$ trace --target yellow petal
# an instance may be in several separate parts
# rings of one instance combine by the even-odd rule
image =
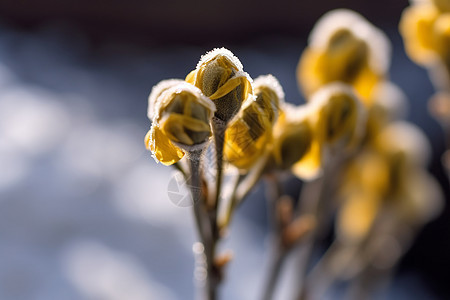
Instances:
[[[348,241],[359,241],[367,235],[372,227],[380,207],[381,202],[380,202],[378,197],[374,194],[368,193],[356,193],[347,199],[347,200],[341,207],[337,217],[337,231],[340,237]]]
[[[229,79],[226,83],[219,87],[213,94],[208,97],[212,100],[214,100],[220,98],[226,95],[234,89],[240,84],[242,80],[240,77],[236,77],[236,78]]]
[[[151,150],[155,159],[165,165],[171,165],[180,160],[184,156],[184,152],[179,148],[173,145],[165,134],[164,134],[159,127],[152,124],[150,131],[146,134],[146,145],[147,149]]]
[[[161,129],[164,134],[172,141],[187,145],[192,145],[195,143],[200,143],[204,142],[206,138],[210,136],[211,130],[209,124],[201,120],[196,119],[182,114],[171,113],[161,119],[159,123]],[[196,133],[202,133],[201,136],[202,136],[201,141],[192,140],[194,139]],[[187,130],[192,131],[187,133]]]
[[[186,76],[185,81],[191,84],[194,84],[196,79],[197,70],[194,70],[192,71]]]
[[[310,150],[308,151],[302,159],[293,165],[292,170],[293,174],[299,178],[306,180],[312,180],[316,178],[321,175],[322,169],[322,153],[321,146],[318,140],[316,138],[311,144]]]

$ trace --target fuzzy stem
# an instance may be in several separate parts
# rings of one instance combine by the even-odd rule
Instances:
[[[223,173],[223,160],[224,138],[227,123],[213,116],[212,126],[215,148],[216,172],[216,186],[215,195],[213,203],[212,202],[214,209],[217,213],[218,208],[221,190]]]
[[[188,152],[188,158],[190,165],[190,174],[189,185],[192,192],[194,213],[201,241],[204,247],[203,252],[205,260],[205,267],[207,274],[204,284],[205,289],[204,290],[203,299],[212,300],[217,299],[217,287],[220,281],[219,271],[214,264],[215,252],[216,244],[218,240],[218,235],[216,232],[216,219],[214,214],[207,210],[203,196],[201,184],[200,167],[200,160],[204,148]]]
[[[204,204],[202,202],[201,180],[200,169],[200,161],[203,149],[198,150],[190,151],[186,154],[189,162],[190,172],[190,176],[186,179],[188,182],[192,197],[193,203],[193,209],[196,223],[200,238],[200,241],[204,244],[208,234],[204,231],[208,228],[205,225],[205,213],[203,208]],[[187,177],[185,173],[185,177]]]
[[[216,252],[217,244],[220,238],[219,229],[217,221],[220,195],[221,191],[223,172],[223,158],[224,136],[227,123],[215,117],[213,117],[212,128],[215,147],[216,165],[217,170],[215,191],[213,201],[209,200],[206,208],[207,210],[207,216],[209,227],[209,234],[204,244],[205,248],[205,253],[207,264],[206,294],[206,299],[211,300],[217,299],[217,290],[221,280],[221,272],[214,263]]]

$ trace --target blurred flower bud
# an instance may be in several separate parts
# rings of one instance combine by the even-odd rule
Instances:
[[[234,56],[232,52],[224,48],[217,48],[202,56],[195,70],[189,73],[186,78],[186,81],[194,85],[200,89],[202,93],[211,99],[215,104],[217,109],[214,116],[227,123],[238,112],[243,102],[252,92],[252,80],[248,74],[244,71],[241,63],[238,58]]]
[[[173,164],[183,157],[184,153],[180,147],[185,150],[192,146],[198,145],[207,141],[211,134],[210,122],[215,109],[214,105],[211,100],[202,95],[200,90],[193,86],[185,82],[181,81],[165,89],[161,92],[159,88],[153,89],[150,96],[151,104],[150,114],[152,117],[152,126],[146,137],[146,147],[153,152],[154,159],[168,165]],[[159,93],[155,96],[153,93]]]
[[[376,85],[371,96],[371,101],[372,105],[368,108],[367,119],[367,127],[365,137],[366,140],[371,140],[378,134],[383,127],[394,121],[404,119],[407,114],[408,108],[408,103],[407,98],[403,91],[398,86],[391,82],[387,81],[383,81]]]
[[[309,103],[312,113],[311,117],[314,121],[314,126],[319,138],[320,142],[332,146],[337,145],[346,147],[356,145],[361,139],[364,132],[365,119],[365,111],[359,100],[350,87],[346,85],[338,83],[334,83],[323,87],[316,93],[312,96]]]
[[[431,147],[428,140],[420,128],[410,123],[403,121],[398,121],[392,123],[385,127],[383,129],[377,136],[374,141],[375,149],[392,160],[396,163],[400,163],[400,160],[404,159],[406,166],[425,168],[431,157]]]
[[[340,194],[345,198],[347,198],[357,190],[363,190],[367,193],[378,195],[385,195],[389,188],[390,170],[389,162],[385,158],[385,157],[376,152],[371,149],[365,149],[350,161],[346,168],[340,189]]]
[[[450,1],[448,0],[431,0],[431,1],[440,11],[445,12],[450,12]]]
[[[273,129],[274,143],[272,153],[277,168],[283,170],[290,169],[297,177],[309,180],[317,177],[320,172],[322,164],[322,159],[320,146],[315,135],[309,119],[310,111],[308,106],[300,106],[296,107],[292,105],[285,104],[282,108],[282,112],[279,117]]]
[[[448,81],[450,78],[449,74],[450,72],[450,13],[442,13],[436,20],[433,27],[436,46],[435,50],[439,56],[445,68],[446,73],[445,74]]]
[[[399,29],[405,44],[405,49],[409,57],[418,64],[425,66],[429,66],[435,63],[437,58],[436,47],[436,43],[433,31],[434,24],[439,16],[439,12],[436,7],[428,3],[423,3],[414,5],[413,5],[405,9],[400,19]]]
[[[309,44],[301,56],[297,69],[297,78],[299,85],[307,98],[322,86],[328,83],[339,81],[352,85],[364,101],[369,97],[372,89],[377,82],[386,76],[390,58],[390,45],[388,40],[382,32],[373,26],[359,14],[350,10],[339,9],[327,13],[317,22],[309,37]]]
[[[353,243],[361,241],[369,234],[380,208],[381,203],[381,198],[376,193],[368,193],[363,190],[356,191],[348,196],[342,204],[338,212],[336,220],[337,224],[337,236],[343,241]]]
[[[437,180],[428,173],[425,169],[418,168],[413,171],[408,172],[401,183],[399,196],[392,203],[400,220],[413,226],[417,226],[422,225],[436,218],[442,211],[444,204],[444,199],[443,192]]]
[[[446,92],[438,92],[430,98],[428,104],[428,108],[432,115],[445,127],[450,127],[450,93]]]

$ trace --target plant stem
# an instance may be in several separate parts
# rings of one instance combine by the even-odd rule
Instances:
[[[219,204],[219,200],[221,191],[223,172],[223,159],[224,137],[227,124],[223,121],[213,116],[212,128],[214,140],[215,148],[216,174],[216,185],[215,196],[213,204],[214,210],[217,212]]]
[[[308,238],[301,246],[304,250],[300,252],[302,256],[300,260],[301,264],[299,268],[299,283],[301,283],[297,294],[296,299],[303,300],[310,298],[309,292],[311,282],[306,280],[308,269],[313,253],[314,247],[320,237],[324,234],[324,230],[329,228],[331,224],[331,213],[334,208],[334,204],[329,200],[335,192],[336,187],[339,185],[340,175],[343,165],[349,161],[356,152],[352,152],[339,154],[339,149],[334,149],[335,151],[331,152],[333,159],[324,165],[323,176],[317,180],[309,183],[304,187],[300,196],[298,207],[299,213],[304,214],[315,215],[317,220],[317,226],[313,229]]]
[[[318,225],[313,229],[308,237],[301,246],[302,250],[300,253],[301,257],[300,260],[301,264],[299,267],[299,281],[301,284],[296,299],[303,300],[308,299],[308,286],[306,286],[306,276],[313,253],[315,243],[321,228],[319,227],[325,222],[324,218],[327,214],[326,200],[329,193],[330,187],[329,187],[332,168],[325,166],[324,169],[324,173],[323,177],[315,181],[306,184],[304,187],[300,196],[299,207],[301,214],[312,215],[316,216]]]
[[[210,234],[205,242],[205,254],[207,262],[207,277],[206,281],[207,297],[208,300],[213,300],[217,299],[217,290],[221,280],[221,271],[214,263],[216,253],[217,243],[220,238],[219,229],[217,221],[223,174],[223,159],[224,137],[227,123],[215,117],[213,117],[212,124],[212,128],[215,147],[215,157],[217,173],[216,174],[216,182],[214,198],[213,200],[208,202],[207,209],[207,213],[209,224]]]
[[[193,200],[193,206],[195,218],[201,241],[204,247],[203,252],[206,266],[205,267],[207,275],[204,284],[205,288],[203,298],[209,300],[213,300],[217,299],[217,287],[220,281],[219,271],[214,264],[215,252],[216,245],[218,238],[215,214],[211,214],[211,212],[207,210],[204,199],[204,193],[202,192],[200,170],[200,160],[203,150],[204,149],[192,151],[188,152],[188,158],[190,165],[190,173],[189,184]]]
[[[243,175],[238,175],[234,184],[232,193],[230,197],[230,205],[223,220],[220,225],[221,229],[228,227],[230,223],[236,209],[245,199],[247,196],[259,181],[263,175],[266,164],[268,157],[266,153],[252,168],[247,174]]]
[[[189,162],[190,172],[189,178],[184,172],[185,177],[188,182],[192,197],[193,205],[193,209],[196,223],[200,238],[200,240],[204,245],[208,235],[205,231],[208,228],[205,225],[205,217],[204,206],[202,196],[203,195],[201,185],[200,164],[200,160],[203,150],[202,148],[198,150],[190,151],[186,154]]]
[[[274,255],[272,255],[272,260],[269,267],[268,276],[265,285],[264,292],[262,298],[264,300],[268,300],[272,299],[275,291],[276,285],[278,281],[286,254],[286,250],[282,247],[278,246],[279,247],[275,247]]]
[[[281,272],[283,263],[286,256],[287,250],[283,245],[281,235],[283,228],[278,216],[277,206],[279,197],[282,193],[282,189],[278,179],[274,176],[268,176],[267,181],[268,185],[266,194],[268,206],[268,215],[272,225],[272,236],[274,248],[271,262],[269,266],[268,275],[264,286],[262,298],[264,300],[268,300],[272,299],[275,292],[277,283]]]

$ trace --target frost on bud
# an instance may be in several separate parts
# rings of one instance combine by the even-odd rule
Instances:
[[[211,134],[210,122],[215,110],[214,103],[202,94],[199,89],[183,81],[173,81],[170,87],[165,89],[161,92],[161,88],[154,88],[149,98],[151,103],[150,105],[149,114],[152,118],[152,126],[146,137],[146,145],[148,149],[152,151],[155,160],[162,162],[163,164],[170,165],[181,159],[184,155],[183,149],[204,143],[208,140]],[[160,85],[164,87],[165,83]]]
[[[166,79],[168,80],[163,80],[161,81],[153,87],[151,92],[148,98],[148,110],[147,115],[150,120],[152,120],[158,113],[157,111],[158,107],[157,103],[159,103],[162,101],[162,97],[160,100],[160,98],[164,93],[166,91],[170,88],[184,82],[183,80],[179,79]]]
[[[410,123],[403,121],[392,122],[392,123],[385,127],[383,129],[377,136],[374,142],[375,149],[397,164],[401,163],[410,166],[425,168],[430,160],[431,154],[431,146],[427,138],[419,127]]]
[[[379,80],[386,76],[390,58],[390,45],[385,35],[360,15],[350,10],[338,9],[327,13],[317,22],[309,38],[309,44],[301,56],[297,69],[297,79],[300,86],[307,97],[316,91],[322,86],[329,83],[339,81],[352,85],[361,97],[365,99],[369,97],[372,89]]]
[[[202,56],[195,70],[189,73],[186,78],[186,81],[194,85],[200,89],[204,95],[210,98],[215,104],[217,109],[214,116],[225,122],[227,122],[236,115],[245,99],[252,93],[252,81],[249,75],[244,71],[241,63],[238,58],[234,56],[232,52],[224,48],[215,49]]]

